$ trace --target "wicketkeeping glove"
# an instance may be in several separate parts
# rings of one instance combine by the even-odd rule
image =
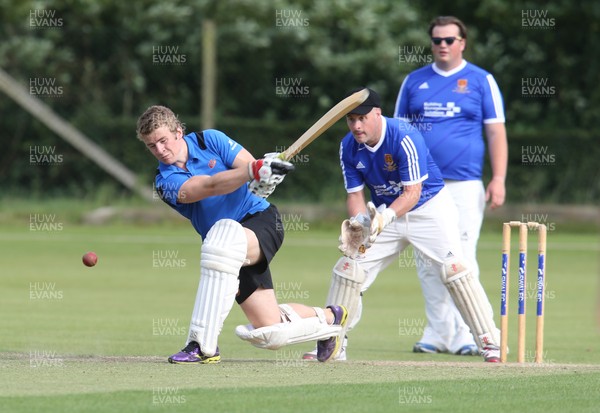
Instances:
[[[347,219],[342,222],[339,249],[344,255],[350,258],[356,258],[359,253],[363,253],[370,245],[368,241],[370,234],[370,227],[371,221],[369,217],[359,212],[358,216]]]
[[[376,238],[387,225],[392,222],[396,219],[396,214],[394,210],[390,208],[387,208],[385,204],[380,205],[377,209],[373,203],[374,202],[367,202],[367,209],[371,220],[369,242],[370,244],[374,243]]]

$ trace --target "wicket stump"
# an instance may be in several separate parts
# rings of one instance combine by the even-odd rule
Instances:
[[[503,363],[507,361],[508,339],[508,314],[510,271],[511,227],[519,227],[519,263],[518,286],[518,333],[517,362],[521,363],[525,362],[526,320],[526,309],[527,287],[526,279],[527,247],[528,229],[538,229],[538,256],[536,308],[536,334],[535,363],[543,363],[544,314],[544,302],[546,247],[546,241],[547,229],[546,225],[532,222],[511,221],[503,224],[502,266],[501,283],[501,305],[500,309],[501,327],[500,359]]]

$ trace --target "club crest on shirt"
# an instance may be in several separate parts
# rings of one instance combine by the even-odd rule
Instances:
[[[470,91],[468,88],[468,80],[466,79],[458,79],[457,81],[457,85],[455,89],[453,89],[453,92],[460,93],[470,93]]]
[[[213,168],[216,166],[217,161],[215,159],[211,159],[208,163],[208,167],[212,169]]]
[[[393,158],[391,154],[385,154],[384,157],[384,170],[388,171],[389,172],[397,170],[398,168],[397,164],[393,161]]]

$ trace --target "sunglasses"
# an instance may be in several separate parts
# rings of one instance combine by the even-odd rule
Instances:
[[[462,37],[432,37],[431,40],[434,45],[440,45],[444,40],[448,46],[452,45],[453,44],[455,40],[462,40]]]

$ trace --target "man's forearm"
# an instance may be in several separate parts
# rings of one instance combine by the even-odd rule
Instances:
[[[192,203],[211,196],[226,194],[231,193],[246,183],[249,179],[247,167],[239,168],[223,171],[211,176],[204,175],[200,176],[194,176],[188,179],[181,187],[178,196],[179,203]]]
[[[404,191],[392,204],[388,206],[388,207],[393,209],[396,213],[396,217],[399,217],[410,211],[418,202],[420,198],[421,194],[421,184],[416,184],[418,185],[405,186]]]
[[[508,158],[508,146],[505,125],[503,124],[489,124],[485,126],[488,143],[490,159],[490,164],[492,172],[492,179],[504,181],[506,177]]]

